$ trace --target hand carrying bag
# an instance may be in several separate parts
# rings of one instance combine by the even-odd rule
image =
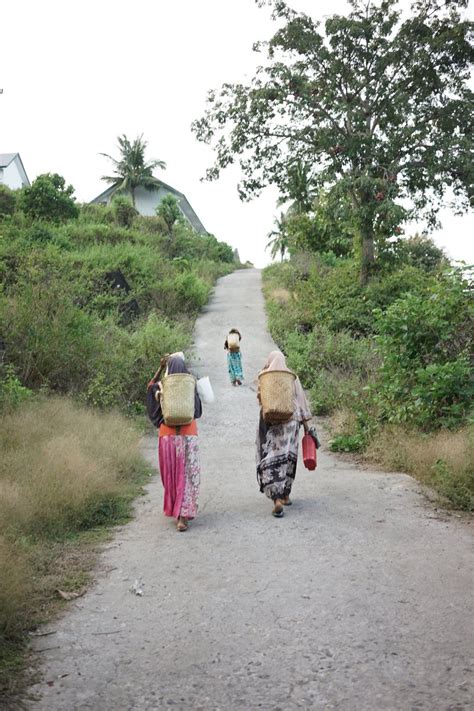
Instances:
[[[200,397],[202,401],[206,404],[210,404],[214,402],[215,398],[214,394],[209,377],[205,376],[197,380],[197,390]]]
[[[316,444],[312,436],[308,432],[302,437],[302,442],[303,460],[305,468],[309,470],[313,470],[316,469],[317,463],[317,455]]]

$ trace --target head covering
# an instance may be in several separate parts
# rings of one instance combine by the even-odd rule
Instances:
[[[295,374],[295,382],[294,403],[295,411],[294,415],[298,421],[309,420],[312,416],[308,402],[300,381],[298,377]],[[286,359],[283,353],[279,350],[275,350],[270,353],[264,366],[260,373],[273,370],[274,371],[281,371],[294,372],[286,366]]]
[[[184,356],[180,353],[176,353],[169,356],[167,364],[166,374],[189,373],[184,361]]]
[[[168,358],[180,357],[184,362],[185,361],[185,357],[183,352],[181,351],[177,352],[176,352],[169,355]]]
[[[270,353],[264,366],[261,372],[271,370],[276,370],[292,372],[287,366],[285,357],[283,353],[279,350],[275,350]]]

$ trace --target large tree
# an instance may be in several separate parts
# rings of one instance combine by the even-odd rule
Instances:
[[[148,190],[152,190],[160,185],[160,181],[153,176],[153,170],[158,167],[162,169],[166,168],[165,162],[157,159],[146,161],[145,152],[147,144],[142,135],[130,141],[125,134],[117,138],[120,154],[118,159],[104,153],[100,153],[109,159],[114,164],[114,174],[110,176],[102,176],[102,179],[113,186],[113,193],[120,193],[129,192],[132,198],[133,206],[135,206],[135,191],[137,187],[143,187]]]
[[[291,10],[283,0],[259,1],[273,6],[273,17],[281,25],[269,42],[256,44],[256,51],[266,50],[268,57],[249,84],[224,84],[219,91],[209,92],[206,114],[192,125],[198,139],[215,146],[216,162],[207,172],[208,179],[216,179],[223,168],[238,160],[244,176],[238,188],[242,199],[251,199],[266,185],[276,184],[283,196],[288,195],[288,166],[311,163],[312,179],[327,190],[337,190],[350,204],[354,228],[357,234],[361,260],[361,281],[366,283],[375,257],[375,241],[390,236],[401,222],[409,217],[427,217],[433,226],[444,197],[451,196],[459,213],[467,208],[473,171],[468,152],[472,147],[472,93],[467,86],[473,51],[468,38],[473,26],[459,15],[467,0],[416,0],[408,17],[403,17],[395,0],[350,0],[351,10],[347,16],[334,15],[326,20],[323,32],[311,17]]]

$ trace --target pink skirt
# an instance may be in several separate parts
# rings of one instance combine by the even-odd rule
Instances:
[[[164,489],[164,501],[163,508],[165,515],[176,518],[182,516],[192,520],[197,515],[200,483],[200,468],[198,438],[193,435],[167,435],[159,437],[158,449],[160,473]]]

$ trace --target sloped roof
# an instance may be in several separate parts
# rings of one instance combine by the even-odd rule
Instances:
[[[20,174],[22,175],[22,181],[23,185],[29,186],[30,182],[22,161],[20,154],[18,152],[14,153],[0,153],[0,169],[6,168],[15,160],[17,160],[17,167],[19,167]]]
[[[161,180],[159,180],[160,186],[170,193],[174,194],[178,199],[179,205],[183,213],[195,230],[199,233],[204,234],[208,234],[207,231],[192,207],[189,201],[184,194],[167,184]],[[114,189],[113,184],[93,199],[91,202],[96,204],[109,199]]]
[[[0,153],[0,168],[4,168],[8,166],[14,159],[15,157],[20,155],[17,153]]]

